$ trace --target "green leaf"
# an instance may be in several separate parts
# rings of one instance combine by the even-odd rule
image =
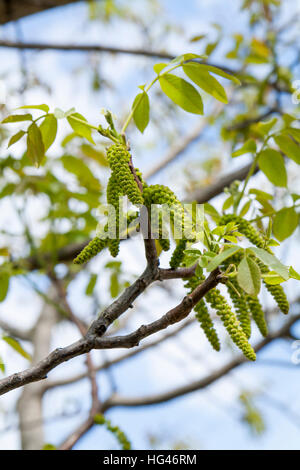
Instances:
[[[205,64],[199,64],[199,68],[200,67],[207,71],[215,74],[222,77],[230,80],[234,82],[235,84],[240,85],[241,85],[241,83],[239,79],[232,75],[214,66],[209,65]]]
[[[232,157],[234,158],[247,153],[256,153],[256,149],[257,149],[255,140],[253,139],[248,139],[244,144],[244,145],[237,150],[232,153]]]
[[[269,273],[263,275],[264,280],[267,284],[272,285],[276,285],[280,284],[285,281],[285,280],[274,271],[270,271]]]
[[[289,272],[288,268],[284,265],[273,255],[269,253],[265,250],[260,248],[254,247],[248,248],[248,250],[254,254],[258,258],[266,265],[272,270],[274,271],[281,276],[284,280],[288,280],[289,278]]]
[[[7,148],[8,148],[12,145],[19,141],[25,134],[25,131],[21,130],[18,132],[10,138]]]
[[[277,136],[273,138],[280,149],[286,156],[294,161],[298,164],[300,164],[300,146],[295,143],[289,136],[281,135]]]
[[[41,132],[37,125],[33,122],[28,128],[27,139],[27,153],[29,157],[37,168],[39,166],[45,154],[44,145]]]
[[[288,208],[284,208],[277,212],[274,218],[273,223],[273,233],[277,240],[282,241],[291,236],[298,226],[299,222],[299,216],[293,207]]]
[[[214,221],[218,221],[220,218],[221,217],[217,210],[210,204],[208,203],[204,203],[204,210],[205,214],[209,215]]]
[[[74,132],[80,136],[86,138],[90,143],[94,144],[94,142],[91,133],[91,128],[83,122],[80,122],[76,120],[76,118],[86,122],[87,124],[87,121],[81,114],[77,113],[73,113],[67,117],[67,119]]]
[[[24,114],[20,115],[11,115],[6,118],[3,121],[2,119],[2,124],[8,123],[12,123],[24,121],[32,121],[32,115],[30,114]]]
[[[19,109],[35,109],[45,111],[47,114],[49,110],[49,106],[45,104],[40,104],[42,105],[27,105],[16,108]]]
[[[168,64],[164,63],[157,63],[159,64],[155,64],[153,67],[154,70],[157,75],[159,75],[162,70],[166,68]]]
[[[90,276],[89,282],[88,282],[85,293],[87,296],[91,296],[93,294],[94,288],[96,284],[97,280],[97,274],[92,273]]]
[[[225,211],[231,207],[234,202],[234,198],[231,194],[224,202],[222,207],[222,211]]]
[[[190,249],[184,251],[184,265],[187,267],[193,266],[199,259],[202,256],[200,251],[196,249]]]
[[[273,196],[270,194],[261,190],[255,189],[253,188],[249,190],[249,194],[253,194],[259,197],[260,199],[271,200],[273,199]]]
[[[213,258],[208,265],[206,269],[207,269],[208,273],[212,271],[222,264],[223,262],[234,254],[242,248],[238,247],[231,247],[227,249],[226,249],[222,252]]]
[[[271,183],[272,183],[276,186],[283,187],[287,187],[287,174],[286,169],[284,164],[284,160],[281,154],[275,150],[271,149],[267,149],[262,151],[260,155],[258,160],[258,164],[260,168],[267,177]]]
[[[9,281],[10,277],[8,273],[7,272],[3,272],[1,273],[0,274],[0,302],[4,301],[7,295],[8,290],[9,286]]]
[[[57,120],[53,114],[48,114],[45,118],[40,126],[40,130],[41,132],[45,150],[45,153],[53,143],[56,137],[57,131]]]
[[[28,360],[31,361],[32,358],[30,354],[26,352],[18,341],[14,338],[10,336],[3,336],[2,339],[17,352],[23,357]]]
[[[300,129],[294,128],[288,128],[283,131],[284,134],[288,134],[295,140],[299,143],[300,143]]]
[[[2,357],[0,355],[0,371],[3,373],[5,373],[5,365],[4,365]]]
[[[110,277],[110,293],[112,298],[116,298],[118,295],[120,290],[119,277],[117,272],[116,271],[112,273]]]
[[[200,59],[204,60],[208,58],[207,55],[200,55],[193,53],[186,53],[176,57],[169,62],[169,64],[184,63],[184,62],[196,59]]]
[[[239,214],[240,217],[244,217],[248,212],[251,206],[252,202],[251,200],[250,200],[245,203],[245,204],[242,208]]]
[[[94,147],[87,144],[82,144],[80,148],[84,155],[91,159],[95,161],[102,166],[107,167],[108,163],[105,155],[103,151],[98,150]]]
[[[270,131],[274,126],[277,122],[278,120],[277,118],[273,118],[273,119],[266,121],[262,121],[252,126],[252,129],[261,136],[263,137],[269,134]]]
[[[295,270],[292,266],[290,266],[289,271],[290,277],[292,278],[300,281],[300,274],[297,272]]]
[[[196,114],[203,114],[203,104],[202,99],[200,95],[196,89],[189,83],[187,81],[172,74],[165,74],[159,78],[160,85],[163,92],[176,104],[188,112]]]
[[[137,95],[133,103],[132,108],[134,109],[133,118],[137,128],[138,128],[141,133],[143,133],[146,128],[147,127],[149,122],[150,108],[149,98],[147,93],[146,92],[142,92]]]
[[[58,119],[62,119],[66,117],[65,112],[59,108],[55,108],[54,111],[54,116]]]
[[[42,449],[43,450],[51,451],[52,450],[57,450],[56,446],[52,444],[48,443],[44,444],[44,445]]]
[[[253,259],[249,257],[245,257],[241,262],[238,267],[237,280],[241,288],[248,294],[252,296],[256,296],[260,293],[261,279],[261,275],[260,270],[257,264]]]
[[[218,100],[226,104],[228,103],[228,99],[224,88],[214,77],[209,74],[209,72],[198,66],[201,64],[193,63],[189,63],[183,66],[184,73],[198,86],[206,92],[211,95]]]
[[[76,176],[78,180],[83,185],[89,190],[98,191],[102,188],[97,178],[95,178],[92,172],[86,164],[80,159],[71,155],[65,155],[61,157],[61,160],[65,169]]]

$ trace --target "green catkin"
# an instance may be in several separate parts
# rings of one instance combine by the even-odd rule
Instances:
[[[186,245],[187,241],[188,240],[182,239],[180,240],[179,240],[175,249],[172,255],[170,262],[170,267],[173,269],[178,268],[182,262],[184,258],[184,250],[186,249]]]
[[[230,222],[233,221],[238,225],[238,229],[251,243],[259,248],[262,248],[272,254],[272,252],[269,247],[265,247],[265,243],[263,238],[256,229],[252,226],[250,222],[236,215],[232,214],[226,214],[219,220],[219,225],[225,225]],[[289,310],[289,303],[287,299],[286,295],[281,285],[271,285],[263,281],[265,286],[272,296],[277,304],[279,308],[284,314],[288,314]],[[262,273],[265,274],[269,272],[269,269],[262,262],[258,260],[257,262],[259,266]]]
[[[236,279],[231,279],[230,282],[233,286],[232,288],[229,283],[226,285],[227,289],[232,302],[239,321],[242,329],[246,336],[248,340],[251,335],[251,319],[249,309],[247,302],[247,297],[239,286]]]
[[[115,223],[115,229],[114,238],[111,238],[112,234],[110,234],[110,238],[108,244],[111,255],[115,258],[118,254],[120,241],[119,236],[120,214],[119,209],[119,199],[122,194],[118,185],[117,178],[113,172],[109,179],[107,187],[107,203],[112,205],[115,209],[115,215],[113,212],[109,212],[108,221],[108,227],[113,227]]]
[[[167,239],[161,238],[158,240],[161,247],[163,251],[169,251],[170,247],[170,241]]]
[[[82,264],[88,261],[102,251],[108,244],[108,239],[102,239],[98,237],[95,237],[89,242],[73,261],[76,264]]]
[[[204,299],[201,299],[194,308],[194,310],[196,313],[195,317],[199,322],[202,329],[207,338],[214,350],[219,351],[220,349],[220,342],[216,331],[214,327],[213,322],[210,316],[206,305]],[[189,288],[191,293],[199,284],[199,279],[195,276],[188,280],[188,281],[185,285],[185,287]]]
[[[262,336],[266,337],[268,334],[268,329],[267,324],[265,318],[264,312],[258,298],[247,295],[246,298],[252,317],[258,328]]]
[[[196,318],[199,322],[201,327],[203,330],[207,338],[214,350],[220,351],[220,343],[215,329],[204,300],[202,298],[194,308],[196,314]]]
[[[253,349],[249,343],[247,338],[237,319],[235,314],[232,312],[231,308],[224,297],[223,297],[218,289],[214,288],[206,294],[205,298],[209,304],[213,307],[223,323],[226,329],[234,343],[240,348],[245,356],[250,360],[255,361],[256,359],[256,355]]]
[[[107,151],[107,156],[108,162],[118,186],[122,192],[123,195],[127,195],[128,198],[133,205],[143,204],[143,199],[142,194],[132,173],[129,166],[130,160],[130,154],[124,145],[118,144],[111,146]]]

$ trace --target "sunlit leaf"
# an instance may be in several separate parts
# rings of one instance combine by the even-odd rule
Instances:
[[[183,65],[183,69],[185,73],[193,82],[207,93],[211,95],[218,100],[226,104],[228,101],[227,96],[225,90],[221,84],[212,76],[207,71],[200,67],[195,63],[187,63],[189,64]]]
[[[20,343],[14,338],[10,336],[4,336],[1,338],[19,354],[26,359],[30,361],[31,361],[32,358],[30,354],[24,350]]]
[[[257,264],[253,259],[249,257],[245,257],[241,262],[238,267],[237,280],[241,288],[247,293],[252,296],[256,296],[259,294],[261,285],[261,275],[260,270]]]
[[[137,128],[138,128],[141,133],[143,133],[147,126],[148,126],[150,114],[150,106],[148,94],[145,92],[141,92],[143,93],[138,94],[135,99],[133,103],[132,107],[134,110],[133,118]]]
[[[185,80],[172,74],[165,74],[159,78],[160,85],[163,92],[176,104],[188,112],[196,114],[203,114],[203,104],[202,99],[200,95],[196,89],[189,83]]]
[[[299,224],[299,216],[293,207],[288,208],[284,208],[276,213],[273,222],[273,233],[276,238],[280,241],[282,241],[291,236],[298,226]]]
[[[262,151],[260,155],[258,160],[258,164],[260,168],[270,181],[272,183],[276,186],[283,187],[287,187],[287,174],[283,158],[281,154],[275,150],[271,149],[267,149]]]
[[[41,132],[37,125],[33,122],[28,128],[27,139],[27,152],[29,157],[37,168],[39,166],[45,154],[44,145]]]
[[[57,120],[53,114],[48,114],[45,118],[40,126],[40,130],[41,132],[45,150],[45,152],[48,150],[53,143],[55,139],[57,132]]]

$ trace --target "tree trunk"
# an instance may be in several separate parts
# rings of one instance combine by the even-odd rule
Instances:
[[[18,402],[19,425],[21,436],[21,444],[23,450],[40,450],[45,442],[44,436],[42,403],[43,399],[43,381],[30,384],[25,386]],[[35,327],[32,338],[32,343],[34,348],[33,357],[33,363],[36,363],[45,357],[49,354],[52,330],[57,320],[57,312],[54,306],[49,304],[45,304]],[[49,297],[54,300],[55,294],[52,287],[48,293]]]

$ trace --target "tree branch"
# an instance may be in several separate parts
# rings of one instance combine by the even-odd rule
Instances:
[[[47,373],[62,363],[82,354],[90,352],[93,349],[129,348],[138,345],[141,340],[185,318],[189,314],[193,307],[209,290],[213,288],[222,280],[218,270],[213,271],[203,283],[196,288],[192,293],[184,298],[181,303],[161,317],[160,319],[147,325],[143,325],[134,332],[129,335],[109,338],[99,338],[99,336],[103,336],[108,326],[126,310],[130,307],[132,301],[154,280],[153,277],[147,278],[148,273],[147,268],[142,276],[131,286],[124,291],[122,295],[105,310],[99,319],[94,322],[88,331],[85,337],[64,348],[59,348],[55,350],[44,359],[34,366],[22,372],[14,374],[0,381],[0,395],[32,382],[46,378]]]

